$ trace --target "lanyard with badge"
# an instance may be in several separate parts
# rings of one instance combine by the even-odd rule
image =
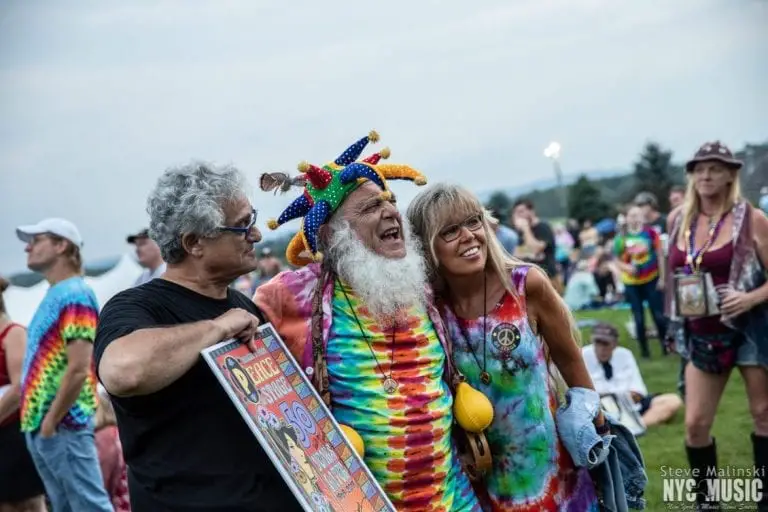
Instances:
[[[685,234],[686,248],[686,264],[682,273],[678,273],[674,276],[677,312],[678,317],[691,318],[713,316],[720,313],[718,305],[718,295],[713,283],[711,273],[701,271],[701,266],[704,255],[716,240],[726,217],[727,212],[715,223],[710,223],[708,237],[703,246],[696,251],[695,244],[696,227],[698,215],[693,221]]]

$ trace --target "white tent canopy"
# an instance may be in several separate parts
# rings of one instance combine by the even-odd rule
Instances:
[[[129,255],[124,255],[114,267],[102,275],[95,277],[85,277],[86,282],[94,289],[100,309],[113,296],[123,290],[132,286],[143,270]],[[48,283],[44,280],[31,287],[10,286],[2,295],[6,306],[7,312],[12,320],[26,326],[31,320],[37,308],[43,299],[49,287]]]

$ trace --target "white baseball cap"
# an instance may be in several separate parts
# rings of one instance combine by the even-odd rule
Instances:
[[[19,239],[28,244],[36,235],[48,233],[56,235],[66,239],[70,241],[78,247],[83,247],[83,240],[77,227],[71,222],[65,219],[57,218],[49,218],[43,220],[36,224],[17,227],[16,232]]]

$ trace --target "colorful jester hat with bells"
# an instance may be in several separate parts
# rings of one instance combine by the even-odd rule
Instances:
[[[392,196],[388,188],[387,179],[399,179],[410,180],[419,185],[426,184],[426,178],[418,171],[406,165],[396,164],[379,164],[379,160],[388,158],[391,152],[386,148],[360,161],[357,160],[368,143],[376,143],[380,136],[372,130],[368,135],[355,142],[337,158],[321,167],[305,162],[299,164],[298,169],[302,174],[295,177],[279,172],[263,174],[260,179],[260,188],[265,191],[278,190],[285,193],[293,186],[303,187],[303,193],[290,204],[277,219],[270,219],[267,226],[273,230],[285,223],[297,218],[303,218],[302,227],[289,244],[285,255],[291,264],[299,266],[322,259],[322,255],[318,250],[318,240],[319,228],[327,222],[348,196],[360,184],[368,180],[380,186],[384,198],[388,199]],[[311,259],[306,256],[306,251],[311,255]]]

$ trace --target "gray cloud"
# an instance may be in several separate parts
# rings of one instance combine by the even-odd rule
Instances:
[[[237,165],[248,173],[254,186],[263,170],[292,170],[301,159],[323,164],[373,127],[392,150],[391,162],[411,163],[434,180],[460,181],[478,191],[549,177],[552,168],[540,152],[552,138],[562,142],[564,170],[628,167],[647,138],[658,139],[683,158],[705,140],[717,137],[735,146],[766,138],[768,71],[760,64],[768,53],[768,5],[762,0],[658,0],[490,1],[474,4],[452,0],[424,2],[392,1],[372,9],[368,3],[298,1],[286,5],[245,0],[108,3],[89,1],[64,6],[31,4],[17,0],[0,7],[0,258],[0,273],[24,269],[22,246],[14,238],[13,227],[52,215],[69,217],[81,227],[90,259],[126,252],[124,234],[145,225],[144,198],[163,168],[196,158]],[[265,218],[279,213],[291,198],[254,193],[253,199]],[[404,206],[418,190],[399,183],[395,187]]]

